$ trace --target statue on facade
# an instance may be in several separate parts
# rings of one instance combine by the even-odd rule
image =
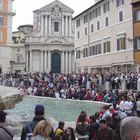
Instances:
[[[34,32],[36,32],[36,33],[40,31],[40,25],[41,27],[40,22],[40,16],[41,15],[37,14],[36,13],[35,17],[34,21],[35,19],[34,26]]]

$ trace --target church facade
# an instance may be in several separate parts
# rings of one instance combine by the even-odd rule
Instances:
[[[41,8],[34,11],[33,14],[34,14],[33,21],[33,32],[26,37],[25,51],[26,53],[26,72],[50,72],[50,71],[54,73],[70,73],[74,71],[74,34],[72,20],[72,15],[74,12],[73,10],[64,4],[57,0],[56,0],[51,3]]]

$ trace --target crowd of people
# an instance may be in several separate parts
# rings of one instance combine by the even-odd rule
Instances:
[[[22,95],[39,96],[51,97],[54,98],[86,100],[105,102],[109,104],[103,106],[100,110],[91,116],[87,116],[86,111],[81,111],[81,113],[78,117],[76,121],[76,128],[69,127],[64,130],[65,122],[59,122],[58,127],[55,131],[51,125],[50,121],[44,118],[44,107],[41,105],[37,105],[35,108],[35,116],[31,122],[22,128],[21,140],[26,140],[27,136],[31,136],[33,140],[70,140],[76,140],[76,138],[79,140],[126,140],[123,135],[127,133],[123,133],[124,129],[127,130],[125,122],[124,125],[122,122],[128,118],[132,118],[136,118],[135,125],[139,126],[140,108],[140,73],[107,73],[98,73],[94,74],[90,73],[78,74],[73,73],[71,74],[53,74],[50,72],[49,74],[45,73],[29,73],[24,75],[15,73],[13,74],[5,74],[1,75],[0,80],[0,84],[4,86],[10,86],[17,87]],[[138,130],[136,137],[138,139],[127,139],[130,140],[140,140],[140,133]],[[133,127],[133,122],[129,121],[131,122]]]
[[[72,126],[65,127],[65,122],[61,121],[58,124],[58,126],[55,130],[53,127],[50,120],[47,118],[45,118],[45,110],[43,105],[39,104],[38,103],[35,107],[34,112],[35,115],[31,121],[24,125],[21,134],[21,140],[139,140],[140,138],[140,130],[139,132],[140,124],[140,118],[136,116],[129,116],[129,117],[124,113],[123,117],[121,119],[119,110],[116,110],[111,108],[107,105],[102,106],[99,112],[97,112],[94,114],[90,116],[87,115],[85,111],[81,111],[81,112],[77,118],[75,128],[70,127]],[[3,111],[0,111],[0,140],[13,140],[15,133],[14,128],[7,124],[6,119],[6,115],[8,114]]]

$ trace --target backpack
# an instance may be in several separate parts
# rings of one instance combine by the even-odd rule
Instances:
[[[26,138],[26,140],[31,140],[33,135],[33,122],[29,122],[31,123],[27,124],[27,127],[26,125],[28,132]]]
[[[79,135],[84,136],[88,134],[88,127],[89,127],[87,123],[83,124],[78,124],[76,127],[76,131]]]

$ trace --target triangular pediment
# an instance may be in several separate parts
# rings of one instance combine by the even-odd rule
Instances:
[[[56,0],[52,2],[51,3],[46,5],[43,7],[39,9],[34,11],[34,12],[37,11],[52,11],[55,7],[56,9],[56,7],[61,9],[61,12],[69,12],[73,14],[74,13],[73,9],[72,9],[58,0]]]

